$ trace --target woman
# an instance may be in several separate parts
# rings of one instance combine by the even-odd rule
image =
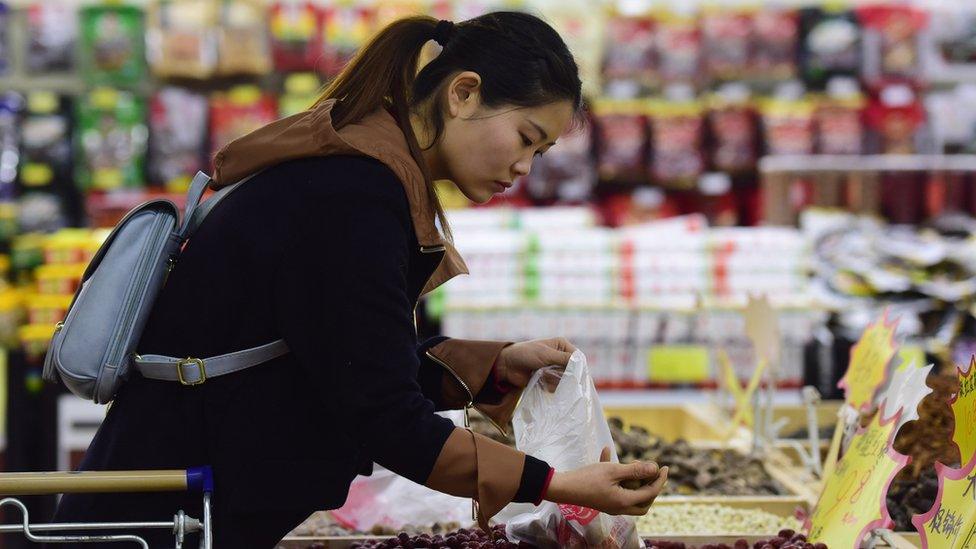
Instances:
[[[341,507],[352,479],[378,463],[403,476],[440,491],[477,500],[482,524],[509,502],[551,501],[586,506],[610,513],[642,515],[665,484],[667,470],[650,463],[623,465],[603,463],[556,474],[546,463],[456,426],[433,412],[473,404],[499,425],[508,424],[520,393],[534,370],[550,364],[566,364],[574,348],[563,339],[510,343],[436,338],[418,344],[413,317],[418,297],[466,269],[463,260],[437,226],[450,233],[431,181],[451,180],[467,198],[482,204],[529,172],[533,156],[544,153],[568,127],[580,109],[581,87],[575,62],[558,34],[535,16],[505,12],[485,15],[459,24],[417,16],[396,21],[379,33],[332,83],[310,110],[275,122],[229,144],[215,157],[215,188],[260,172],[216,208],[186,247],[157,302],[139,347],[141,353],[207,358],[284,339],[291,352],[267,363],[191,386],[134,376],[118,394],[82,464],[86,470],[173,468],[212,464],[216,486],[213,517],[215,547],[270,547],[313,511]],[[65,495],[56,514],[56,521],[163,520],[179,508],[200,517],[198,498],[181,494],[122,495]],[[432,38],[444,49],[417,73],[420,50]],[[172,538],[157,532],[150,545],[165,546]],[[639,489],[624,489],[621,481],[643,480]]]

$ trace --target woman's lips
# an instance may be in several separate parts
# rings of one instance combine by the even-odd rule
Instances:
[[[494,183],[498,189],[498,192],[504,192],[504,191],[512,186],[512,183],[503,181],[496,180],[492,183]]]

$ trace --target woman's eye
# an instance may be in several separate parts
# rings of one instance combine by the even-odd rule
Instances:
[[[528,138],[525,134],[520,134],[524,146],[531,146],[532,144],[532,140]]]

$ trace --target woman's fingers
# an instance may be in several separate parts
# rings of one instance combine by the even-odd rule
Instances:
[[[616,480],[623,481],[630,480],[643,481],[647,479],[656,478],[659,474],[659,468],[657,464],[653,462],[648,461],[646,462],[633,462],[619,467],[616,476]]]
[[[563,337],[554,338],[555,347],[560,350],[570,354],[574,353],[577,349],[569,340]]]
[[[604,447],[601,452],[600,457],[600,462],[606,462],[610,461],[610,448],[608,447]]]
[[[661,468],[656,479],[651,483],[632,491],[628,494],[632,499],[627,503],[639,507],[643,506],[645,509],[649,507],[664,488],[668,475],[668,467],[666,466]]]
[[[555,365],[566,367],[570,360],[572,353],[563,351],[549,347],[547,350],[547,355],[545,359],[546,364]]]

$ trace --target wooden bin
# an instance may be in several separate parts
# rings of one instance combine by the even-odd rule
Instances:
[[[389,536],[378,537],[368,536],[319,537],[287,537],[277,544],[277,549],[306,549],[314,544],[319,544],[324,549],[347,549],[357,542],[388,539]],[[754,542],[772,537],[775,533],[771,535],[753,535],[736,536],[732,535],[710,536],[706,534],[686,535],[664,535],[642,536],[644,540],[679,541],[689,546],[701,547],[706,544],[725,544],[731,546],[739,539],[745,539],[751,546]],[[910,549],[921,546],[917,543],[899,534],[893,534],[894,547],[898,549]],[[878,547],[885,547],[885,544],[879,544]]]
[[[693,405],[657,405],[604,407],[604,414],[606,418],[617,417],[623,420],[626,427],[633,425],[644,427],[654,435],[662,438],[669,443],[679,439],[684,439],[693,445],[701,447],[724,447],[743,441],[746,436],[746,430],[742,428],[732,428],[729,416],[716,406],[709,404]]]

